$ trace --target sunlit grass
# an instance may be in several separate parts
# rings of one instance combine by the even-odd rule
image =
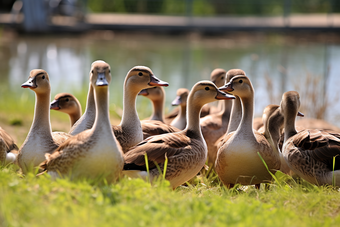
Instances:
[[[282,182],[286,186],[280,187],[275,183],[271,184],[269,190],[262,188],[258,191],[253,187],[238,187],[229,190],[217,184],[210,184],[208,179],[198,181],[199,183],[188,186],[182,186],[173,191],[167,182],[161,184],[151,185],[139,179],[132,180],[125,178],[113,185],[92,185],[86,181],[74,182],[64,179],[53,181],[46,175],[36,178],[33,174],[25,177],[19,176],[13,167],[5,167],[0,170],[0,220],[1,226],[144,226],[223,226],[227,225],[240,226],[335,226],[340,220],[340,200],[339,191],[331,187],[321,187],[313,186],[307,183],[292,185]]]

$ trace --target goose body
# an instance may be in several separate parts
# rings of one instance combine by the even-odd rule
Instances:
[[[244,74],[241,74],[232,78],[221,90],[225,90],[234,95],[238,95],[242,102],[242,119],[236,131],[228,134],[225,136],[226,138],[218,151],[215,167],[217,173],[223,184],[230,187],[235,184],[249,185],[254,184],[258,187],[260,183],[268,182],[272,179],[271,175],[266,168],[258,154],[260,154],[266,163],[270,171],[273,173],[280,168],[280,157],[278,152],[274,152],[270,144],[264,135],[253,130],[254,94],[254,90],[250,81]]]
[[[18,152],[18,148],[11,136],[2,128],[0,126],[0,165],[2,165],[10,163],[14,163],[16,159]]]
[[[101,61],[97,61],[92,65],[92,69],[90,80],[94,89],[96,110],[96,117],[92,128],[84,131],[70,138],[60,145],[54,153],[50,154],[46,154],[46,161],[39,166],[54,178],[67,176],[73,180],[86,178],[87,179],[97,180],[99,178],[105,178],[107,182],[111,183],[116,181],[121,174],[123,166],[123,154],[121,148],[112,131],[109,117],[108,98],[108,86],[111,80],[110,67],[106,62]]]
[[[315,129],[307,129],[297,132],[295,128],[295,119],[294,114],[296,115],[300,105],[299,94],[294,91],[284,93],[280,107],[284,110],[284,121],[285,135],[283,147],[283,155],[286,162],[292,171],[310,183],[318,185],[335,185],[340,186],[340,134],[337,132],[327,131]]]
[[[34,117],[30,130],[24,142],[19,151],[18,158],[18,163],[21,169],[24,174],[36,167],[45,160],[45,153],[51,153],[63,142],[71,136],[69,134],[62,132],[52,132],[50,122],[50,112],[49,108],[50,104],[50,85],[48,73],[41,69],[36,69],[31,71],[28,81],[21,85],[24,88],[29,88],[35,92],[36,98]]]
[[[60,93],[55,96],[53,101],[50,104],[50,109],[52,109],[58,111],[63,112],[69,115],[71,126],[72,127],[75,123],[81,116],[82,114],[81,105],[77,98],[73,95],[69,93]]]
[[[194,85],[188,97],[188,110],[187,117],[188,123],[185,129],[179,132],[171,133],[150,137],[144,140],[131,149],[124,155],[125,161],[123,173],[131,177],[141,177],[145,179],[147,175],[144,155],[147,154],[150,171],[150,180],[152,181],[161,175],[158,170],[154,162],[156,162],[163,171],[166,156],[168,159],[167,169],[165,178],[170,181],[171,186],[175,188],[192,178],[201,170],[205,163],[207,155],[207,148],[201,132],[199,123],[200,111],[204,104],[219,99],[229,99],[234,97],[220,92],[214,84],[208,81],[201,81]]]

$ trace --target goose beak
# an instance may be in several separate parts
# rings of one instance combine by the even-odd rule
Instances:
[[[145,89],[141,90],[138,94],[138,95],[147,96],[149,94],[147,90]]]
[[[22,88],[29,88],[33,89],[38,87],[37,86],[35,82],[35,78],[33,77],[34,78],[29,78],[26,82],[21,85]]]
[[[170,85],[166,82],[162,81],[153,75],[151,73],[150,78],[150,82],[148,84],[151,86],[164,86],[166,87]]]
[[[108,86],[109,84],[107,80],[106,81],[105,73],[98,73],[98,75],[96,83],[97,86]]]
[[[59,104],[59,100],[53,100],[50,104],[50,109],[57,110],[59,110],[60,109]]]
[[[219,90],[217,90],[217,94],[215,98],[215,99],[220,100],[235,99],[235,96],[231,95],[227,93],[225,93]]]
[[[299,113],[298,111],[297,116],[304,117],[304,114],[300,112]]]
[[[227,83],[223,86],[218,89],[221,91],[231,92],[234,91],[233,86],[234,85],[230,82]]]
[[[173,106],[177,106],[181,104],[181,98],[182,97],[178,96],[172,101],[171,105]]]

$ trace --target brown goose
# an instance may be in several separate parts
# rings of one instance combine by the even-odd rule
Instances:
[[[165,92],[163,87],[156,86],[151,88],[141,90],[138,95],[141,95],[146,97],[151,100],[153,108],[152,116],[148,119],[151,120],[155,120],[159,121],[164,122],[163,116],[163,112],[165,96]]]
[[[10,163],[14,163],[16,159],[18,152],[18,148],[11,136],[3,129],[0,126],[0,166],[3,165]]]
[[[299,94],[295,91],[285,92],[280,105],[284,114],[284,121],[285,135],[283,149],[282,149],[284,158],[291,170],[305,180],[313,184],[320,185],[335,185],[340,186],[340,134],[336,132],[313,129],[307,129],[297,132],[295,128],[295,117],[300,106]]]
[[[104,179],[110,183],[115,182],[121,174],[124,162],[121,148],[114,135],[110,124],[108,103],[109,99],[108,90],[108,86],[111,80],[110,67],[106,68],[94,68],[90,78],[95,95],[96,117],[92,128],[84,131],[70,138],[60,145],[54,153],[50,154],[46,154],[46,160],[40,166],[44,172],[48,172],[53,178],[68,176],[72,180],[84,179],[99,180]]]
[[[141,123],[138,117],[136,109],[136,99],[139,92],[144,89],[156,86],[168,86],[168,83],[162,81],[155,77],[153,73],[150,68],[143,66],[134,66],[127,74],[124,84],[123,112],[121,123],[117,126],[112,126],[113,131],[117,139],[122,147],[123,152],[126,153],[128,150],[130,148],[138,143],[143,140],[143,133]]]
[[[60,93],[55,96],[53,101],[50,104],[50,109],[56,110],[65,113],[69,115],[71,126],[72,127],[76,121],[80,118],[82,114],[81,105],[77,98],[73,95],[69,93]]]
[[[141,177],[145,179],[147,175],[144,155],[147,154],[150,171],[150,180],[152,181],[160,175],[160,174],[154,162],[158,163],[159,167],[163,169],[166,156],[168,159],[168,164],[165,178],[170,181],[171,186],[175,188],[192,178],[201,170],[205,163],[207,155],[207,148],[201,132],[199,123],[200,111],[204,104],[211,102],[217,99],[230,99],[235,97],[220,92],[212,82],[208,81],[201,81],[194,85],[188,97],[188,122],[187,126],[183,131],[150,137],[144,140],[131,149],[124,155],[125,163],[123,173],[131,177]]]
[[[45,160],[45,153],[51,153],[63,142],[71,136],[69,134],[61,132],[53,132],[52,134],[50,123],[50,112],[49,108],[50,104],[50,91],[51,89],[49,80],[49,76],[45,70],[39,69],[35,69],[30,72],[29,80],[22,85],[23,88],[29,88],[35,92],[36,98],[34,117],[30,130],[24,142],[19,151],[18,158],[18,163],[24,174],[36,167]]]
[[[143,139],[145,139],[151,136],[156,135],[175,132],[180,131],[180,130],[175,127],[172,126],[164,123],[163,116],[163,110],[165,95],[164,89],[161,87],[154,87],[152,88],[144,89],[138,93],[141,95],[145,96],[151,100],[153,104],[153,113],[150,119],[151,120],[142,120],[141,123],[143,134]]]
[[[220,89],[237,96],[242,100],[242,119],[236,131],[228,134],[226,134],[224,142],[219,149],[215,165],[215,169],[220,179],[226,187],[231,187],[235,184],[249,185],[254,184],[258,188],[261,183],[270,181],[272,179],[271,175],[266,168],[258,154],[259,153],[266,163],[270,171],[273,173],[280,168],[280,155],[277,151],[273,151],[272,147],[263,134],[253,131],[254,94],[254,90],[249,78],[244,75],[240,75],[232,78],[225,86]]]

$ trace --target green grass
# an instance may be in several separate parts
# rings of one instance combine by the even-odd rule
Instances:
[[[53,181],[46,175],[37,178],[32,175],[21,177],[13,166],[0,169],[0,226],[155,226],[223,226],[227,225],[242,226],[334,226],[340,223],[340,200],[339,191],[331,187],[317,187],[306,183],[302,184],[285,184],[282,188],[273,183],[268,190],[263,189],[257,190],[252,187],[228,190],[218,185],[209,183],[207,179],[195,185],[186,187],[180,187],[173,191],[169,187],[168,182],[152,186],[139,179],[132,180],[125,178],[113,185],[92,185],[87,182],[71,182],[65,179]]]

